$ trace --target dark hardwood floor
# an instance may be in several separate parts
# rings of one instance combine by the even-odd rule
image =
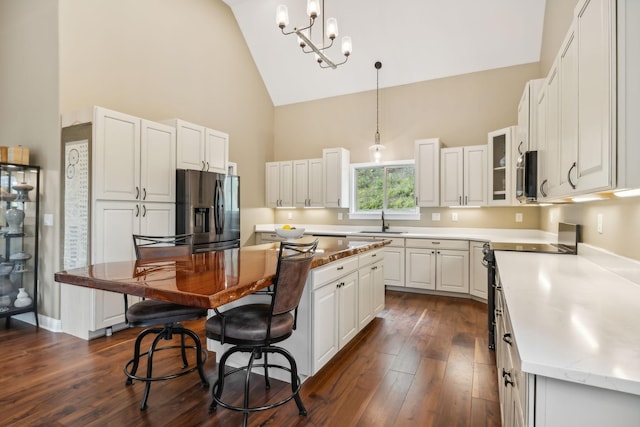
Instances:
[[[386,309],[321,371],[303,384],[301,395],[309,414],[305,417],[299,416],[295,404],[290,402],[275,410],[250,414],[249,425],[257,426],[500,426],[500,420],[494,352],[487,348],[486,305],[470,300],[387,291]],[[199,425],[238,426],[241,422],[241,414],[221,408],[209,415],[210,393],[200,385],[196,372],[177,379],[154,383],[151,388],[148,410],[141,412],[139,406],[144,384],[125,386],[124,365],[131,355],[137,328],[87,342],[62,333],[52,333],[12,319],[9,329],[0,318],[0,424],[4,426],[195,426]],[[268,395],[272,399],[287,392],[288,385],[274,380]],[[173,359],[154,363],[154,369],[160,370],[178,357],[173,351],[165,351],[161,359]],[[214,354],[210,354],[205,370],[212,383],[216,375]],[[240,383],[232,378],[224,389],[240,395]],[[204,339],[203,321],[186,323]],[[262,381],[254,381],[255,395],[266,395]]]

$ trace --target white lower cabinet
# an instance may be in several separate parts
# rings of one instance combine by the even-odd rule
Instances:
[[[531,374],[523,371],[517,344],[517,335],[513,328],[502,286],[497,271],[496,304],[495,310],[496,318],[496,357],[498,388],[503,426],[554,427],[576,426],[585,427],[599,427],[604,426],[629,427],[640,425],[640,400],[638,395],[587,385],[577,382]]]
[[[132,238],[132,234],[171,235],[175,233],[175,203],[142,203],[118,201],[96,201],[94,205],[92,235],[92,264],[123,261],[135,259],[135,251]],[[103,328],[109,327],[124,323],[124,300],[122,294],[62,284],[61,290],[62,310],[61,316],[64,332],[86,339],[104,335]],[[137,297],[129,297],[129,304],[139,301]]]
[[[469,242],[460,240],[407,239],[405,241],[406,271],[405,275],[406,287],[461,293],[469,293]]]
[[[383,249],[379,249],[359,255],[358,290],[358,329],[361,330],[372,320],[374,316],[384,308],[384,260],[381,258],[383,254]]]
[[[404,287],[405,285],[405,238],[391,238],[391,243],[384,247],[384,285]]]
[[[469,254],[469,291],[470,295],[487,300],[488,292],[487,284],[488,280],[487,275],[487,270],[483,263],[484,254],[483,251],[483,246],[485,242],[477,241],[470,241]]]

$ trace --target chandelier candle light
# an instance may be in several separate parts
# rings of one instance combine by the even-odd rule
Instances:
[[[378,61],[373,65],[376,69],[376,131],[375,135],[374,144],[369,147],[369,149],[372,153],[373,159],[376,163],[380,163],[382,156],[382,151],[385,150],[385,146],[380,143],[379,122],[379,71],[382,66],[382,62]]]
[[[277,6],[276,17],[278,25],[284,35],[296,34],[298,37],[298,43],[304,53],[315,53],[316,60],[321,68],[330,68],[334,69],[338,66],[346,63],[352,51],[352,45],[351,38],[347,36],[342,38],[342,52],[345,58],[342,62],[336,63],[326,56],[325,51],[333,46],[333,42],[338,35],[338,27],[337,20],[332,17],[327,19],[326,24],[323,21],[322,28],[322,38],[320,44],[312,42],[312,28],[320,14],[324,15],[324,0],[307,0],[307,14],[309,17],[309,25],[303,28],[294,27],[292,31],[286,32],[285,29],[289,22],[288,9],[286,5],[281,5]],[[325,34],[329,41],[325,43]]]

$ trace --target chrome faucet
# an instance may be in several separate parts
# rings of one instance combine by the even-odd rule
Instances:
[[[384,215],[384,211],[382,209],[381,213],[382,225],[381,231],[384,232],[388,230],[389,228],[389,226],[387,225],[385,225]]]

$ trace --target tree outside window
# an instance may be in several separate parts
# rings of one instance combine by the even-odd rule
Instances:
[[[414,186],[414,164],[399,164],[371,165],[365,165],[354,168],[355,213],[379,212],[383,210],[390,213],[416,213]]]

